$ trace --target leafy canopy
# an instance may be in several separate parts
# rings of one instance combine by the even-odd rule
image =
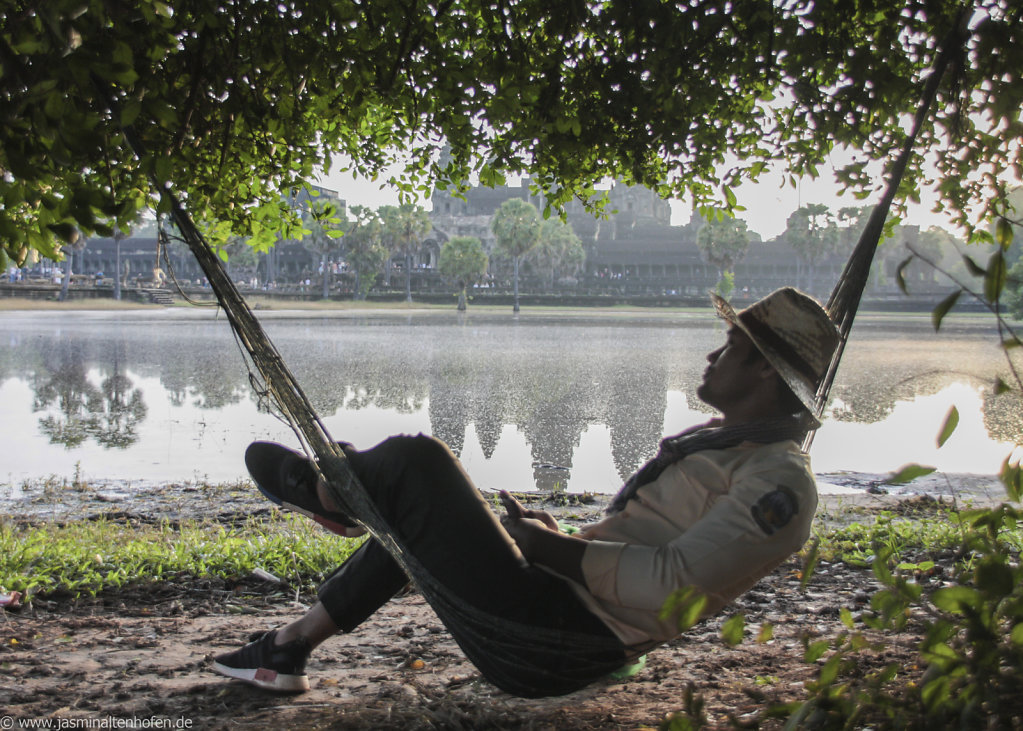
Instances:
[[[467,310],[467,289],[481,279],[486,273],[489,263],[480,238],[471,236],[455,236],[443,244],[439,256],[438,268],[442,275],[458,284],[458,311]]]
[[[438,268],[442,275],[457,282],[462,290],[480,280],[486,272],[489,261],[479,238],[470,236],[456,236],[445,242],[440,250]]]
[[[719,269],[722,273],[733,271],[735,266],[745,255],[749,246],[750,238],[745,221],[729,217],[714,217],[704,223],[698,231],[696,241],[707,261]]]
[[[866,172],[867,160],[893,157],[940,41],[957,23],[962,0],[791,0],[700,0],[638,4],[628,1],[336,0],[7,0],[0,22],[0,242],[5,252],[20,262],[32,248],[57,259],[58,240],[127,226],[171,184],[197,218],[229,221],[235,234],[262,248],[297,224],[281,198],[340,155],[353,172],[372,178],[398,163],[404,171],[395,182],[406,195],[463,186],[474,176],[487,185],[524,172],[556,208],[576,196],[589,200],[597,183],[609,177],[650,186],[663,195],[690,193],[697,206],[733,206],[735,186],[781,160],[793,175],[813,173],[833,148],[847,146],[864,151],[839,177],[865,192],[879,183]],[[1021,175],[1023,32],[1016,0],[980,0],[972,4],[971,36],[955,44],[957,61],[940,89],[937,107],[926,124],[902,194],[912,199],[925,182],[939,190],[943,206],[964,222],[970,202],[996,205],[1008,170]],[[940,177],[927,182],[919,167],[928,156]],[[137,135],[141,158],[129,148],[125,128]]]

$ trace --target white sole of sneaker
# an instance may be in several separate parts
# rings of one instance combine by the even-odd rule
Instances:
[[[309,684],[307,676],[287,675],[263,668],[254,669],[248,668],[232,668],[215,661],[212,664],[212,669],[221,675],[246,682],[262,689],[280,692],[303,692],[309,690]]]

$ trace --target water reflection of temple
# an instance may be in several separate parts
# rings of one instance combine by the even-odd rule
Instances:
[[[625,477],[650,455],[661,433],[664,417],[667,368],[665,361],[651,361],[636,369],[608,368],[608,364],[553,342],[545,349],[524,354],[509,343],[499,353],[490,353],[485,363],[453,353],[434,354],[432,366],[423,373],[429,381],[430,420],[433,433],[448,443],[457,454],[462,450],[468,428],[473,427],[485,457],[492,457],[505,425],[512,425],[523,434],[531,452],[536,487],[553,490],[564,487],[573,466],[573,456],[585,431],[593,424],[606,424],[611,435],[612,458],[620,476]]]
[[[531,334],[528,348],[512,329],[497,336],[470,328],[440,337],[433,328],[411,327],[402,335],[370,326],[359,328],[357,349],[329,337],[310,336],[308,326],[296,321],[281,329],[274,337],[317,411],[324,416],[371,407],[411,414],[427,407],[431,431],[460,454],[471,425],[485,457],[492,457],[507,424],[521,432],[530,447],[537,487],[555,490],[567,481],[582,434],[593,424],[607,424],[614,464],[622,478],[655,450],[662,429],[669,376],[667,357],[645,357],[628,369],[617,367],[613,357],[599,358],[564,341],[557,327],[538,346]],[[56,441],[72,447],[90,437],[107,446],[128,446],[147,414],[135,378],[157,378],[171,406],[214,411],[243,401],[258,402],[258,396],[249,388],[241,358],[225,334],[211,336],[220,326],[170,327],[134,329],[129,338],[85,333],[57,339],[31,339],[19,344],[20,376],[29,379],[48,433]]]
[[[508,426],[520,432],[530,451],[537,488],[554,490],[568,482],[583,435],[594,425],[606,425],[614,468],[622,480],[653,453],[665,427],[666,391],[682,393],[690,408],[698,408],[695,392],[703,367],[704,340],[713,342],[720,333],[706,332],[694,341],[682,326],[637,330],[626,327],[538,326],[469,320],[456,326],[390,318],[385,321],[350,321],[330,327],[306,320],[270,322],[271,334],[316,409],[324,418],[372,407],[396,414],[427,414],[431,431],[461,454],[471,428],[486,459],[492,458]],[[147,325],[68,329],[29,337],[5,333],[6,348],[0,358],[0,376],[21,378],[29,384],[38,407],[36,418],[52,442],[71,446],[90,439],[105,447],[132,445],[148,415],[139,379],[154,379],[164,387],[169,406],[213,410],[259,401],[247,382],[243,361],[222,322],[192,321]],[[887,416],[898,401],[937,392],[956,379],[982,387],[985,424],[995,439],[1019,443],[1023,435],[1018,395],[995,396],[989,361],[976,359],[977,338],[946,338],[938,351],[918,339],[864,333],[848,349],[834,392],[837,399],[836,419],[872,423]],[[336,438],[359,440],[359,435],[337,432]]]

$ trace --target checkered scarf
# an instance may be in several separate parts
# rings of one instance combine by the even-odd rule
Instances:
[[[613,514],[621,511],[639,488],[657,479],[667,466],[697,452],[730,448],[747,441],[763,444],[789,440],[802,442],[808,430],[803,420],[797,417],[785,416],[745,423],[733,426],[716,427],[704,425],[694,427],[679,434],[662,440],[657,454],[629,478],[608,506],[606,514]]]

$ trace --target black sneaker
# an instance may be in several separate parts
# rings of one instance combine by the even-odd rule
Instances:
[[[305,639],[298,639],[280,646],[273,646],[277,630],[261,633],[257,633],[248,644],[236,651],[215,656],[212,670],[222,675],[247,682],[259,688],[281,692],[303,692],[309,689],[305,666],[312,649]]]
[[[365,533],[366,529],[358,525],[345,514],[327,510],[320,501],[316,489],[318,477],[309,460],[304,454],[272,442],[254,442],[246,449],[245,458],[246,466],[260,492],[271,501],[285,509],[305,515],[332,532],[345,537],[356,537]]]

